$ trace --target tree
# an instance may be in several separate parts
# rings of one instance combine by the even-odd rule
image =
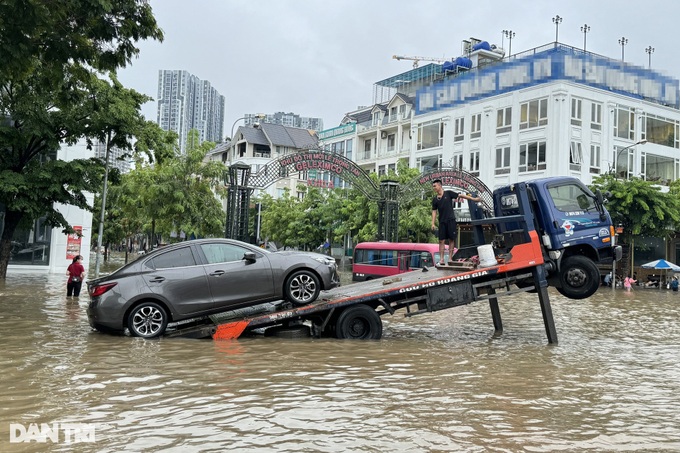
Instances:
[[[594,179],[592,186],[593,190],[598,189],[608,194],[606,207],[612,218],[613,225],[622,225],[624,231],[620,237],[623,243],[627,244],[633,249],[635,236],[668,237],[674,230],[680,220],[680,198],[677,194],[677,185],[667,193],[661,192],[660,187],[651,182],[635,177],[623,180],[609,174],[604,174]]]
[[[98,192],[101,183],[102,165],[98,159],[85,159],[67,162],[54,159],[55,151],[63,144],[71,145],[84,138],[101,139],[108,118],[114,118],[113,111],[101,98],[109,89],[99,77],[126,65],[139,51],[135,46],[138,40],[163,38],[147,3],[134,0],[119,0],[112,2],[101,0],[65,0],[58,2],[46,0],[8,0],[0,3],[0,88],[0,144],[0,203],[4,209],[4,224],[0,241],[0,279],[5,279],[14,232],[21,225],[29,225],[44,214],[48,224],[73,231],[67,221],[55,207],[55,203],[68,204],[84,209],[93,209],[86,202],[85,192]]]

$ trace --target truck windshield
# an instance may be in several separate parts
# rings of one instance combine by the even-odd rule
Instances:
[[[564,212],[580,212],[597,211],[593,197],[589,194],[585,192],[581,186],[574,184],[566,184],[568,185],[563,185],[551,187],[548,190],[551,197],[557,210]]]

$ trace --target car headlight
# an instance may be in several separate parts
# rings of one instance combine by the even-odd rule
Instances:
[[[335,265],[335,259],[328,257],[314,257],[313,259],[323,264],[328,266]]]

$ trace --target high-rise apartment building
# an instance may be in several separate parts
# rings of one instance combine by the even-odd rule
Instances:
[[[224,123],[225,97],[219,94],[208,81],[202,80],[186,71],[176,70],[159,70],[157,122],[162,129],[175,131],[179,136],[179,145],[183,154],[186,149],[186,141],[188,132],[192,129],[198,129],[201,142],[210,141],[219,143],[224,140],[223,131]]]
[[[307,129],[317,131],[323,130],[323,120],[320,118],[306,117],[302,117],[298,114],[292,113],[277,112],[273,114],[266,114],[266,118],[262,119],[260,114],[245,114],[244,117],[245,118],[244,123],[248,126],[263,122],[265,123],[282,125],[288,127]]]

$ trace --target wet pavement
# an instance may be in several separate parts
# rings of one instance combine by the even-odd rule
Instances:
[[[680,327],[680,294],[664,290],[639,289],[630,293],[605,287],[588,300],[571,301],[549,290],[560,344],[548,346],[537,297],[528,293],[500,300],[505,332],[495,339],[488,304],[482,302],[412,318],[384,316],[384,338],[379,341],[300,340],[257,337],[222,342],[190,339],[145,340],[97,333],[88,328],[85,311],[88,298],[66,299],[66,277],[12,273],[0,286],[0,370],[0,451],[210,451],[419,452],[442,451],[483,452],[680,451]],[[9,443],[13,427],[15,441],[26,428],[44,423],[63,427],[56,442]],[[64,426],[93,426],[91,442],[66,443]]]

